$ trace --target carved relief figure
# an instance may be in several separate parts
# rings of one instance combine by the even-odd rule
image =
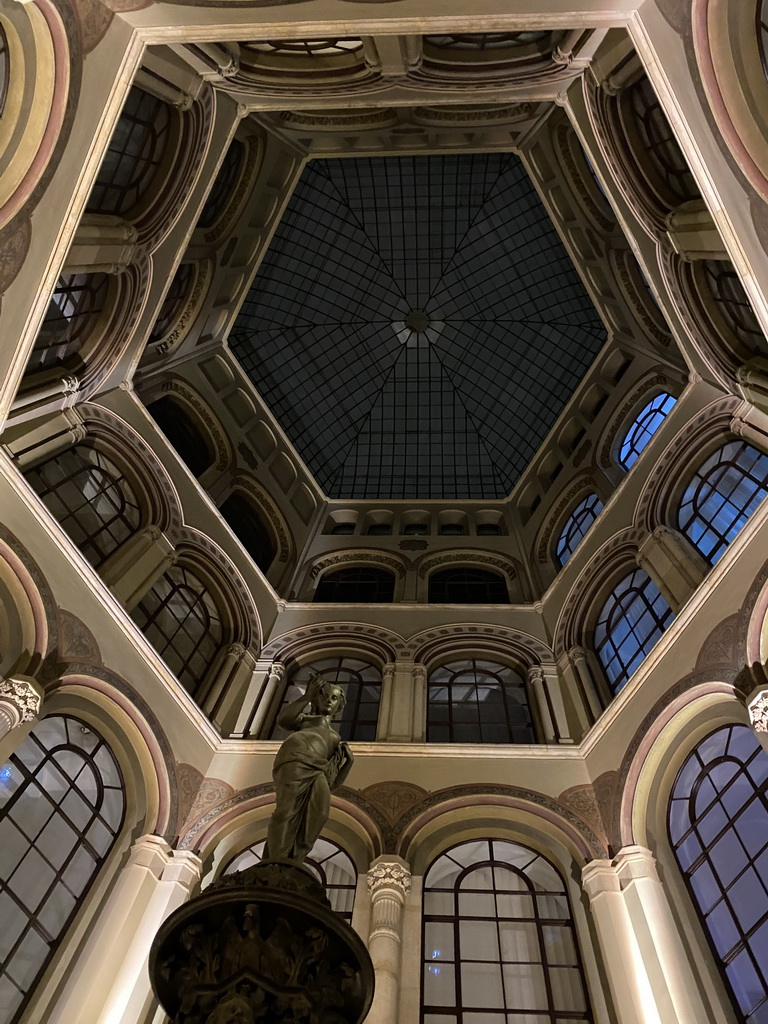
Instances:
[[[276,807],[270,822],[265,857],[303,863],[329,816],[331,791],[342,785],[352,766],[353,756],[347,744],[331,726],[332,719],[341,712],[347,700],[341,687],[314,676],[309,684],[305,695],[290,703],[279,715],[278,726],[292,732],[281,744],[273,766],[273,777],[276,789]]]

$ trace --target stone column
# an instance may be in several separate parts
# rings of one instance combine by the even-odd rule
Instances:
[[[236,728],[239,713],[247,697],[257,662],[252,651],[247,649],[240,643],[232,643],[226,650],[221,658],[210,682],[207,692],[201,702],[202,708],[219,728],[223,735],[228,735]]]
[[[110,589],[130,612],[153,585],[174,562],[176,557],[173,544],[157,526],[150,525],[129,537],[117,550],[112,553],[101,568],[100,575]]]
[[[147,966],[149,950],[159,926],[170,913],[187,900],[201,877],[202,863],[195,854],[183,851],[173,851],[162,837],[146,834],[134,843],[127,863],[120,872],[110,895],[90,930],[90,935],[81,955],[73,965],[65,988],[48,1018],[51,1024],[71,1024],[75,1021],[90,1021],[94,1024],[135,1024],[146,1019],[153,1001]]]
[[[674,612],[678,613],[703,580],[710,568],[705,559],[681,533],[666,526],[659,526],[643,540],[638,549],[637,564],[649,574]]]
[[[382,670],[382,690],[377,739],[391,742],[410,742],[422,739],[424,734],[423,693],[423,666],[415,666],[412,661],[399,660],[395,662],[385,664]]]
[[[547,743],[573,743],[567,719],[559,672],[554,664],[530,666],[528,674],[528,680],[536,700],[543,731],[543,740]]]
[[[595,681],[588,652],[583,647],[575,646],[567,651],[567,665],[570,670],[570,674],[577,691],[581,695],[584,708],[591,718],[590,725],[602,715],[603,707]]]
[[[376,986],[373,1004],[366,1019],[366,1024],[391,1024],[399,1019],[398,1009],[401,965],[402,925],[403,906],[411,885],[411,874],[407,862],[394,855],[382,855],[372,862],[367,875],[367,883],[371,901],[371,916],[368,949],[374,966]]]
[[[69,407],[32,424],[12,425],[5,433],[3,446],[22,472],[53,457],[85,439],[87,432],[77,410]]]
[[[710,1018],[699,993],[699,987],[656,870],[655,859],[650,851],[640,846],[630,846],[621,850],[613,860],[596,860],[587,865],[582,873],[582,883],[588,897],[619,1024],[698,1024]]]
[[[683,203],[666,217],[668,235],[675,251],[686,261],[705,260],[725,260],[729,258],[721,236],[705,203],[701,198]]]
[[[763,452],[768,452],[768,414],[762,410],[751,405],[750,407],[734,416],[730,423],[730,429],[733,434],[759,450]]]
[[[65,262],[63,272],[69,274],[83,274],[100,272],[114,274],[123,272],[134,258],[138,233],[137,229],[119,216],[95,213],[85,213],[79,224]]]
[[[760,686],[753,690],[747,699],[747,708],[751,723],[757,738],[768,754],[768,686]]]
[[[281,690],[285,679],[285,666],[282,662],[255,661],[250,681],[247,687],[239,714],[231,735],[258,738],[266,723],[269,711],[274,705],[277,693]]]

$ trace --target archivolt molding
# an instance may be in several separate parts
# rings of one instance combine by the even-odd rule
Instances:
[[[437,791],[430,794],[403,814],[385,837],[389,842],[384,852],[393,852],[409,860],[413,846],[418,843],[419,834],[425,827],[444,815],[448,819],[454,811],[468,807],[481,811],[486,808],[501,807],[535,816],[560,832],[570,847],[575,847],[586,862],[606,857],[608,852],[607,844],[586,819],[555,798],[534,790],[499,784],[470,784]],[[394,846],[388,846],[394,839]]]
[[[358,647],[369,650],[384,664],[409,657],[409,649],[404,639],[399,635],[386,629],[353,622],[337,622],[300,627],[273,638],[262,649],[261,656],[262,660],[277,660],[284,663],[303,656],[310,652],[323,652],[339,646]]]
[[[154,451],[134,428],[114,413],[95,403],[86,403],[78,407],[89,436],[103,440],[107,445],[117,449],[122,458],[129,463],[132,471],[141,481],[152,501],[150,522],[171,535],[177,535],[182,525],[182,515],[180,498],[163,464]]]
[[[202,298],[210,282],[214,263],[210,260],[200,260],[195,262],[195,276],[190,290],[178,317],[167,335],[160,341],[152,345],[152,351],[159,356],[165,356],[177,348],[184,339],[192,325],[193,319],[200,306]]]
[[[651,534],[656,526],[665,524],[670,518],[669,504],[674,489],[680,485],[684,470],[689,470],[695,459],[701,459],[706,448],[717,440],[727,441],[730,436],[730,422],[741,402],[736,396],[728,395],[714,401],[690,419],[685,426],[666,447],[661,457],[647,478],[635,509],[634,524],[646,534]]]
[[[600,547],[576,580],[561,610],[554,633],[553,649],[556,656],[560,656],[572,647],[583,643],[583,636],[590,618],[596,611],[595,605],[602,593],[619,574],[622,568],[636,568],[637,547],[643,533],[636,527],[631,527],[620,532]]]
[[[563,520],[567,511],[576,500],[579,495],[594,492],[595,486],[592,477],[588,475],[581,475],[561,496],[556,505],[547,518],[541,531],[537,551],[537,558],[540,563],[548,563],[552,557],[551,544],[552,536]]]
[[[1,587],[4,592],[7,588],[7,599],[13,601],[13,607],[8,609],[8,622],[12,623],[11,613],[15,614],[20,635],[16,637],[19,646],[18,655],[24,659],[15,663],[13,668],[16,673],[34,675],[56,650],[59,643],[59,623],[54,595],[41,569],[15,535],[0,523],[0,584],[5,583],[4,578],[8,573],[7,586]],[[23,595],[28,607],[19,606],[19,595],[12,595],[17,586]]]
[[[331,568],[350,564],[380,566],[391,569],[399,579],[404,579],[407,570],[414,565],[409,559],[401,558],[395,555],[382,552],[370,551],[366,549],[358,549],[354,551],[343,552],[319,558],[311,567],[309,571],[310,578],[314,580],[322,573]]]
[[[612,464],[612,456],[617,436],[626,422],[629,415],[641,402],[645,397],[649,397],[654,389],[662,389],[668,387],[670,383],[669,377],[661,372],[645,378],[629,395],[612,417],[605,433],[599,456],[600,464],[605,468],[609,468]]]
[[[239,489],[247,493],[267,519],[277,539],[278,555],[279,563],[290,563],[295,551],[293,539],[287,524],[276,503],[265,489],[250,476],[246,475],[241,475],[236,477],[233,483],[233,489]]]
[[[512,581],[521,575],[518,567],[513,559],[500,555],[489,555],[483,552],[465,549],[455,549],[457,550],[424,556],[418,563],[418,577],[423,579],[436,568],[440,566],[458,565],[467,566],[485,566],[500,569]]]
[[[232,615],[229,625],[231,633],[230,642],[237,641],[247,647],[260,648],[261,638],[260,620],[249,589],[237,568],[227,554],[208,536],[188,526],[183,526],[174,538],[178,560],[199,564],[204,572],[214,570],[213,575],[222,598],[227,604]]]
[[[198,420],[202,422],[212,441],[217,457],[215,468],[220,471],[227,469],[233,462],[234,454],[232,446],[224,430],[206,402],[202,398],[197,391],[185,382],[178,379],[174,379],[163,383],[159,388],[162,393],[169,393],[179,398],[193,410]]]
[[[634,257],[630,250],[611,248],[609,252],[609,259],[619,281],[623,296],[638,321],[652,340],[664,349],[668,349],[672,340],[672,336],[668,329],[662,313],[639,280],[639,272],[633,264]]]
[[[608,201],[597,191],[597,186],[593,181],[582,155],[578,153],[580,145],[573,127],[569,124],[561,124],[556,129],[553,140],[559,157],[568,174],[568,179],[583,208],[594,224],[605,235],[611,235],[615,226],[615,221],[601,206],[601,202],[607,205]]]
[[[500,626],[491,626],[480,623],[458,623],[424,631],[413,636],[407,642],[408,656],[418,664],[429,664],[458,648],[493,652],[513,657],[527,666],[554,662],[554,655],[550,648],[530,634]]]
[[[242,140],[246,147],[242,170],[237,184],[228,202],[216,222],[204,232],[203,237],[206,243],[214,245],[218,244],[233,226],[237,215],[241,210],[246,198],[251,194],[262,168],[266,146],[263,136],[253,135],[246,140]]]
[[[73,697],[83,697],[92,704],[94,716],[108,728],[123,732],[112,708],[125,714],[142,738],[153,766],[153,779],[143,779],[150,798],[154,795],[155,805],[154,818],[144,823],[144,832],[157,832],[172,843],[176,834],[179,800],[174,758],[170,744],[156,716],[144,698],[120,676],[105,667],[73,661],[61,667],[60,673],[45,687],[46,701],[55,696],[59,697],[57,712],[66,710],[66,704]],[[125,737],[125,746],[135,750],[135,743]]]
[[[744,653],[745,665],[751,681],[744,689],[750,689],[754,686],[768,684],[768,670],[766,666],[768,645],[763,637],[768,629],[768,561],[763,566],[752,584],[739,614],[737,650]]]

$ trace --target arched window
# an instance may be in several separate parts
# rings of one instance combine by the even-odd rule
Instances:
[[[344,740],[375,741],[381,691],[381,672],[376,666],[364,660],[346,656],[320,659],[303,665],[291,674],[281,701],[280,710],[286,705],[304,694],[311,678],[317,674],[327,681],[338,684],[345,692],[346,704],[341,716],[335,723],[335,727]],[[288,734],[275,724],[270,738],[281,739]]]
[[[590,493],[579,502],[572,510],[562,530],[556,546],[556,559],[561,567],[565,565],[603,509],[603,503],[596,494]]]
[[[264,572],[268,570],[276,554],[276,549],[270,533],[252,502],[239,492],[234,492],[220,505],[220,513],[251,556],[258,567]]]
[[[194,475],[198,477],[214,463],[215,455],[203,432],[192,417],[182,405],[172,397],[166,395],[148,405],[147,409],[180,457]]]
[[[509,603],[509,596],[506,582],[503,577],[496,573],[480,569],[458,567],[433,573],[429,579],[428,602],[439,604],[500,604]]]
[[[759,348],[765,352],[766,340],[743,285],[732,263],[725,260],[707,260],[700,262],[706,286],[728,326],[740,343],[751,349]]]
[[[638,568],[627,575],[616,585],[599,613],[594,634],[595,651],[602,665],[614,695],[623,687],[654,646],[675,615],[646,571]]]
[[[315,843],[306,860],[304,866],[317,877],[324,886],[333,910],[346,920],[351,921],[353,911],[357,879],[357,872],[349,855],[335,843],[325,838],[319,838]],[[263,859],[265,841],[263,840],[248,847],[234,858],[227,866],[224,873],[229,874],[252,867]]]
[[[740,724],[720,728],[704,739],[684,762],[673,788],[668,817],[669,837],[678,863],[704,926],[743,1024],[759,1024],[768,1014],[768,880],[765,867],[768,857],[768,757],[749,727]]]
[[[625,94],[639,137],[641,149],[637,156],[646,155],[669,194],[670,205],[677,205],[674,201],[687,201],[698,197],[700,193],[654,90],[647,77],[643,76],[640,80],[626,89]]]
[[[109,287],[108,275],[101,273],[89,274],[70,274],[61,276],[57,283],[27,365],[26,373],[34,372],[51,367],[60,367],[78,353],[86,337],[106,306]]]
[[[132,617],[187,691],[194,696],[209,669],[223,641],[223,628],[219,611],[204,582],[188,566],[176,564],[172,566],[152,587],[132,612]]]
[[[712,565],[716,563],[768,493],[768,457],[746,443],[734,440],[722,446],[704,461],[691,479],[684,491],[678,515],[679,527]]]
[[[245,157],[245,145],[235,138],[231,144],[223,160],[200,216],[197,226],[204,229],[212,227],[222,214],[230,199],[237,179]]]
[[[389,603],[393,601],[395,578],[390,571],[364,566],[338,570],[324,575],[317,586],[314,597],[314,602],[329,603]]]
[[[97,213],[124,214],[135,208],[149,189],[159,169],[170,135],[172,114],[168,104],[133,86],[128,95],[87,204],[87,211]]]
[[[149,336],[149,342],[155,342],[163,339],[171,329],[181,313],[183,305],[187,298],[191,283],[195,275],[195,267],[193,263],[182,263],[177,269],[162,304],[156,321]]]
[[[583,974],[569,901],[563,880],[553,866],[541,855],[519,843],[494,839],[465,842],[442,854],[427,871],[424,882],[422,1017],[424,1024],[566,1024],[588,1024],[593,1020],[587,1001]]]
[[[535,743],[536,739],[525,680],[520,673],[507,666],[488,661],[472,659],[455,661],[435,668],[429,676],[427,707],[427,742],[506,743]]]
[[[118,764],[104,740],[89,726],[70,716],[49,716],[38,723],[0,771],[0,919],[3,925],[0,940],[0,1018],[8,1024],[17,1020],[112,847],[123,822],[125,807],[124,788]]]
[[[51,513],[94,568],[99,568],[118,547],[138,530],[141,519],[141,510],[134,490],[119,468],[102,452],[87,445],[78,445],[27,471],[26,478]]]
[[[663,391],[647,403],[636,417],[626,432],[620,445],[618,458],[619,464],[623,469],[628,471],[638,458],[675,404],[677,399]]]

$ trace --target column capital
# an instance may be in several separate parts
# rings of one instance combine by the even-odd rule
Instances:
[[[614,858],[614,862],[622,887],[625,888],[630,882],[642,878],[658,881],[658,875],[656,867],[656,859],[652,852],[646,848],[638,845],[623,847]]]
[[[747,708],[753,729],[758,733],[768,733],[768,687],[759,687],[750,694],[747,700]]]
[[[587,894],[590,902],[603,893],[614,892],[620,892],[621,887],[616,869],[612,861],[605,859],[597,859],[588,863],[582,870],[582,887]]]
[[[0,680],[0,703],[6,707],[16,719],[16,725],[33,721],[38,716],[42,702],[42,690],[36,682],[30,678],[19,676]]]
[[[383,855],[373,861],[369,868],[367,876],[367,885],[373,903],[385,896],[394,897],[403,903],[410,890],[411,884],[411,873],[408,863],[396,855]]]
[[[172,849],[165,839],[155,834],[146,834],[135,841],[131,848],[128,863],[134,865],[148,869],[156,879],[160,878],[172,854]]]
[[[172,856],[167,862],[162,874],[162,881],[167,881],[175,883],[181,886],[188,892],[199,882],[202,876],[203,866],[202,860],[192,851],[174,850]]]

